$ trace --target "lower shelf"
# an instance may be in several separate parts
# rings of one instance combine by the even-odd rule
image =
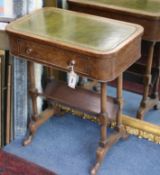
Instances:
[[[101,99],[100,98],[100,94],[78,87],[75,89],[73,89],[67,86],[66,83],[53,80],[52,80],[47,86],[43,94],[47,99],[55,101],[66,106],[68,106],[84,112],[92,115],[97,116],[101,111],[100,103]],[[107,103],[107,110],[109,118],[110,119],[115,119],[118,111],[118,105],[116,99],[111,97],[106,97]]]

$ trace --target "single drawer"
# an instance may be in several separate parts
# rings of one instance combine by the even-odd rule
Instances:
[[[36,62],[49,66],[53,66],[59,69],[67,71],[69,70],[69,66],[74,62],[74,68],[75,72],[88,76],[89,76],[89,58],[80,54],[60,48],[37,43],[30,41],[26,40],[18,39],[18,55],[22,57],[24,57],[28,60],[32,60],[32,61]]]

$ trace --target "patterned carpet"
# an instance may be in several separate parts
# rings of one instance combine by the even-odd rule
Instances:
[[[1,150],[0,153],[0,175],[56,175],[56,174],[40,166],[25,160],[9,153],[7,153]]]

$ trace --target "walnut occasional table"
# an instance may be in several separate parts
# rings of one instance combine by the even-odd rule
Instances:
[[[151,80],[152,78],[151,73],[153,60],[153,56],[155,48],[156,43],[160,42],[160,0],[68,0],[68,6],[70,10],[88,13],[109,18],[130,22],[136,23],[141,25],[144,27],[144,31],[143,40],[148,41],[147,48],[147,55],[145,72],[144,77],[144,88],[143,97],[139,109],[137,113],[137,118],[143,119],[145,112],[154,107],[156,109],[160,108],[159,94],[158,89],[159,89],[160,69],[160,53],[158,56],[156,66],[155,76],[153,78],[153,85],[151,94],[150,96],[149,91],[151,84]]]
[[[37,114],[37,110],[36,97],[39,95],[44,97],[53,103],[57,103],[62,104],[95,116],[99,119],[101,137],[99,146],[97,149],[97,157],[96,162],[91,171],[91,174],[95,175],[109,148],[121,138],[125,138],[126,133],[122,124],[122,73],[140,57],[141,41],[143,30],[141,26],[109,19],[84,14],[53,8],[44,8],[29,15],[21,18],[13,22],[7,26],[7,31],[9,35],[11,53],[24,59],[28,60],[30,90],[29,90],[32,101],[32,105],[33,113],[31,123],[30,121],[28,136],[24,142],[24,146],[30,143],[35,132],[39,126],[43,124],[46,120],[58,111],[56,107],[49,108],[42,112],[42,114]],[[45,91],[43,93],[39,92],[35,89],[34,62],[40,63],[49,67],[68,72],[71,65],[77,74],[93,79],[98,80],[101,84],[101,93],[99,94],[80,88],[73,89],[69,87],[64,83],[52,80],[48,84]],[[118,77],[117,86],[117,98],[107,97],[106,84],[109,81],[114,79]],[[117,120],[117,130],[108,139],[107,132],[107,127],[112,120]],[[40,20],[41,25],[38,24]]]

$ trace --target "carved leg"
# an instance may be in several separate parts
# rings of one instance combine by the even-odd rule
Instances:
[[[148,107],[147,108],[147,104],[149,100],[149,91],[151,80],[151,71],[152,67],[153,57],[155,42],[151,42],[148,49],[146,69],[146,72],[144,76],[144,90],[143,97],[141,101],[139,109],[137,113],[137,118],[142,119],[143,119],[144,115],[145,112]]]

